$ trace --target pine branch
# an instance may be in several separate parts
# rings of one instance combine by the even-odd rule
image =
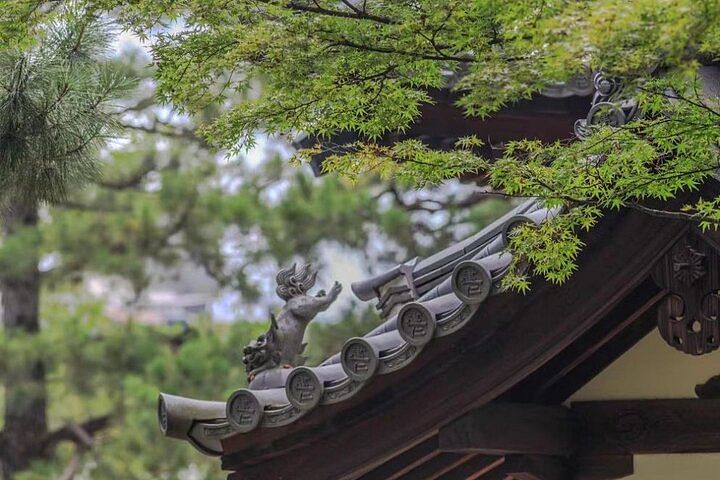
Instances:
[[[67,199],[55,203],[54,207],[67,210],[72,210],[88,212],[98,212],[117,213],[126,211],[126,209],[118,207],[103,206],[96,203],[88,204]]]
[[[122,114],[130,112],[138,112],[143,111],[155,104],[155,96],[150,96],[145,98],[138,100],[135,104],[127,106],[119,111],[118,114]]]
[[[108,428],[111,422],[111,415],[103,415],[91,418],[80,424],[69,424],[47,434],[43,439],[39,441],[38,456],[47,456],[56,448],[59,443],[66,441],[74,443],[80,448],[85,449],[91,449],[94,445],[94,438],[97,433]]]
[[[127,129],[140,131],[145,133],[156,134],[171,137],[189,140],[200,144],[207,147],[207,142],[196,134],[194,130],[185,128],[175,127],[156,119],[151,126],[135,125],[123,122],[120,123],[120,126]]]
[[[148,155],[143,160],[141,166],[127,177],[118,179],[101,179],[96,182],[99,186],[113,190],[124,190],[138,187],[148,174],[157,168],[154,156]]]

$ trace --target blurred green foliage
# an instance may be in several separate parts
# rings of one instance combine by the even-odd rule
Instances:
[[[162,438],[156,418],[156,404],[159,391],[181,393],[189,397],[223,400],[235,389],[246,385],[245,371],[242,365],[242,347],[268,328],[264,323],[240,321],[222,325],[201,317],[188,329],[178,326],[151,326],[134,322],[118,323],[103,315],[103,302],[91,302],[69,305],[56,301],[46,301],[43,306],[43,330],[39,335],[9,338],[0,333],[0,377],[4,376],[22,356],[32,355],[43,359],[47,367],[51,428],[58,428],[69,423],[82,423],[86,418],[111,413],[111,427],[100,433],[94,449],[85,455],[83,466],[88,478],[100,480],[131,479],[143,480],[195,478],[223,479],[217,460],[200,455],[188,443]],[[340,349],[346,338],[363,334],[378,324],[378,318],[369,308],[359,314],[346,311],[337,323],[313,323],[308,337],[310,362],[319,362]],[[32,469],[17,476],[18,480],[41,480],[58,477],[73,455],[72,448],[60,448],[51,459],[34,462]],[[183,477],[192,470],[198,477]]]
[[[19,355],[40,355],[47,367],[51,428],[58,428],[69,423],[80,423],[89,417],[112,414],[111,427],[100,433],[94,449],[86,455],[84,463],[89,479],[136,479],[181,478],[182,471],[192,467],[203,473],[199,478],[223,478],[216,461],[198,454],[186,443],[162,439],[155,414],[158,391],[181,392],[189,396],[222,400],[234,389],[245,385],[245,373],[242,367],[242,345],[266,329],[261,323],[239,322],[227,325],[200,319],[188,332],[179,327],[157,327],[130,322],[119,324],[104,317],[102,303],[85,303],[69,306],[54,301],[43,304],[43,332],[32,338],[7,338],[0,333],[0,374],[9,371]],[[35,462],[32,469],[17,476],[22,480],[58,478],[74,453],[68,448],[58,450],[52,459]]]
[[[216,460],[203,457],[185,443],[162,439],[155,416],[158,390],[191,397],[222,400],[245,382],[241,348],[268,328],[265,323],[251,323],[240,314],[233,324],[216,324],[204,315],[187,328],[143,325],[131,316],[127,322],[112,321],[105,315],[105,304],[84,292],[87,277],[117,276],[129,281],[136,296],[148,288],[157,269],[190,263],[201,267],[221,288],[240,292],[245,302],[262,301],[262,285],[253,274],[261,267],[283,265],[297,259],[319,260],[327,244],[367,254],[373,242],[382,246],[381,261],[398,261],[443,247],[456,237],[455,227],[478,228],[508,207],[508,201],[484,202],[469,208],[454,208],[463,187],[456,184],[450,193],[429,189],[418,193],[394,184],[390,188],[375,175],[347,180],[331,174],[317,179],[305,170],[289,170],[280,155],[262,152],[259,165],[249,165],[242,156],[220,159],[196,133],[198,123],[214,121],[223,110],[216,105],[207,105],[192,116],[171,115],[168,108],[157,103],[153,71],[141,53],[129,51],[112,63],[112,71],[124,78],[137,78],[139,87],[119,100],[117,121],[125,133],[106,149],[85,158],[98,173],[81,179],[93,181],[84,189],[71,188],[41,199],[53,201],[40,207],[38,224],[5,235],[0,243],[0,280],[20,277],[36,270],[38,257],[46,261],[40,274],[40,332],[36,334],[0,330],[0,380],[4,385],[23,380],[18,372],[39,361],[45,371],[49,431],[109,413],[112,426],[98,433],[93,449],[82,453],[78,477],[103,480],[224,478]],[[42,44],[44,22],[62,12],[62,2],[27,2],[26,8],[0,1],[1,52]],[[333,323],[313,324],[308,332],[310,364],[319,362],[338,351],[347,338],[364,334],[379,322],[373,309],[355,305]],[[15,476],[21,480],[58,478],[77,453],[71,443],[64,443]],[[425,201],[436,201],[433,212],[424,207]],[[72,133],[72,121],[61,125]],[[242,91],[233,100],[243,101]]]

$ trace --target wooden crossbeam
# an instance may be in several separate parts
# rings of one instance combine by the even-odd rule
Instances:
[[[487,480],[511,478],[515,480],[609,480],[623,478],[633,473],[633,454],[720,453],[720,399],[678,399],[671,400],[594,401],[573,403],[571,407],[500,403],[493,403],[471,412],[439,430],[438,448],[444,452],[506,456],[503,464],[480,478]]]
[[[573,425],[570,412],[562,406],[544,406],[524,404],[493,403],[471,412],[440,430],[439,437],[439,446],[442,451],[451,452],[472,452],[490,455],[523,454],[550,455],[562,456],[571,454],[574,449]]]
[[[564,461],[559,458],[550,456],[529,455],[514,457],[509,457],[504,467],[506,468],[507,474],[515,480],[568,480],[568,470]]]
[[[633,456],[628,454],[623,455],[582,456],[579,456],[572,459],[570,469],[573,473],[572,480],[612,480],[624,478],[634,473],[634,465]]]
[[[572,412],[580,421],[579,437],[584,455],[642,454],[703,453],[720,453],[720,399],[680,399],[678,400],[647,400],[580,402],[572,404]]]
[[[469,413],[441,429],[439,433],[439,449],[446,452],[470,452],[491,455],[535,455],[568,456],[579,454],[587,457],[602,456],[662,453],[720,453],[720,399],[679,399],[673,400],[595,401],[574,403],[570,409],[560,406],[544,406],[524,404],[490,404]]]

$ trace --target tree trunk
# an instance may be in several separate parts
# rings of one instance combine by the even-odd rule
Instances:
[[[4,380],[5,396],[4,429],[0,434],[0,470],[3,480],[11,480],[15,472],[27,467],[33,456],[38,454],[37,449],[40,442],[47,434],[45,369],[38,352],[28,348],[22,358],[7,359],[10,367]],[[29,265],[26,269],[8,275],[1,272],[0,289],[2,296],[2,322],[7,336],[36,335],[40,328],[38,315],[40,278],[38,267],[38,247],[31,241],[23,252],[27,257],[19,260],[18,264]],[[13,202],[4,216],[4,233],[6,238],[25,228],[36,228],[38,221],[37,205],[31,203]]]

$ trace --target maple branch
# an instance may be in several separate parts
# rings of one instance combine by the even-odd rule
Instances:
[[[387,17],[371,14],[366,11],[355,8],[351,8],[352,12],[338,10],[334,10],[318,6],[305,5],[294,2],[289,2],[286,8],[297,11],[320,14],[327,16],[360,20],[368,20],[387,25],[394,25],[400,23],[395,20]],[[347,5],[348,2],[342,2]]]

